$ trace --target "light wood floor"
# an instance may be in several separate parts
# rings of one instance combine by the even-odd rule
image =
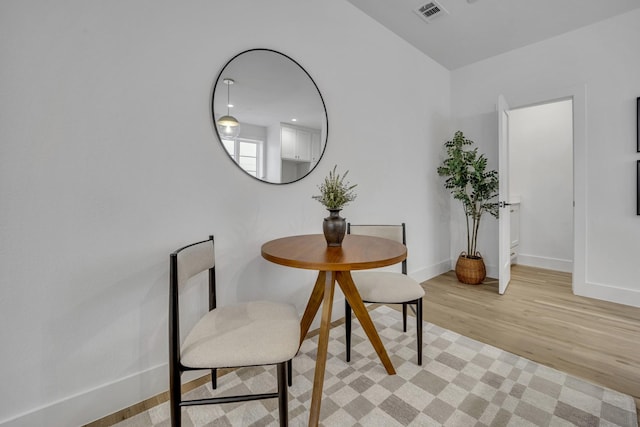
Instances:
[[[636,406],[640,408],[640,308],[636,308],[573,295],[571,289],[571,274],[515,265],[512,268],[512,279],[504,295],[499,296],[497,280],[487,279],[483,285],[465,285],[458,282],[453,271],[425,282],[424,320],[456,332],[575,376],[630,395],[635,398]]]

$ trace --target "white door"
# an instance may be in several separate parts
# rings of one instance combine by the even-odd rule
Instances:
[[[498,169],[499,177],[499,203],[500,207],[499,212],[499,294],[504,294],[510,281],[511,263],[510,211],[509,202],[509,146],[508,142],[509,124],[509,118],[508,113],[509,107],[504,97],[499,94],[498,101],[498,131],[499,153],[499,165]]]

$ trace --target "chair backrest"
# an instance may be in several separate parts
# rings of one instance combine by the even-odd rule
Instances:
[[[171,363],[179,363],[180,332],[179,321],[179,290],[189,279],[202,272],[208,269],[209,273],[208,281],[209,283],[209,310],[215,309],[216,305],[215,268],[215,263],[214,240],[213,236],[209,236],[209,239],[188,245],[181,248],[170,254],[170,267],[169,278],[170,286],[169,309],[170,359]]]
[[[176,280],[179,287],[183,286],[190,278],[204,271],[215,267],[215,259],[213,235],[207,240],[191,244],[177,250],[171,254],[171,259],[176,261],[177,275]]]
[[[347,233],[357,235],[366,235],[390,239],[406,245],[406,230],[405,223],[397,224],[371,225],[357,224],[347,223]],[[407,275],[407,262],[406,259],[402,261],[402,273]]]

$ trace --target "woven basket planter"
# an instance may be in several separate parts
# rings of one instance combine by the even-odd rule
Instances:
[[[456,264],[455,271],[458,280],[463,283],[473,285],[481,284],[486,277],[486,268],[482,256],[478,253],[475,255],[470,256],[465,253],[467,252],[462,252],[459,257]]]

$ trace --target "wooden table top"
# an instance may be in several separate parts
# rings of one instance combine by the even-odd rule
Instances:
[[[273,240],[263,244],[261,252],[263,257],[267,260],[278,264],[291,267],[324,271],[345,271],[377,268],[395,264],[407,258],[407,247],[399,242],[383,238],[361,235],[346,235],[340,247],[328,247],[324,235],[320,234],[291,236]]]

